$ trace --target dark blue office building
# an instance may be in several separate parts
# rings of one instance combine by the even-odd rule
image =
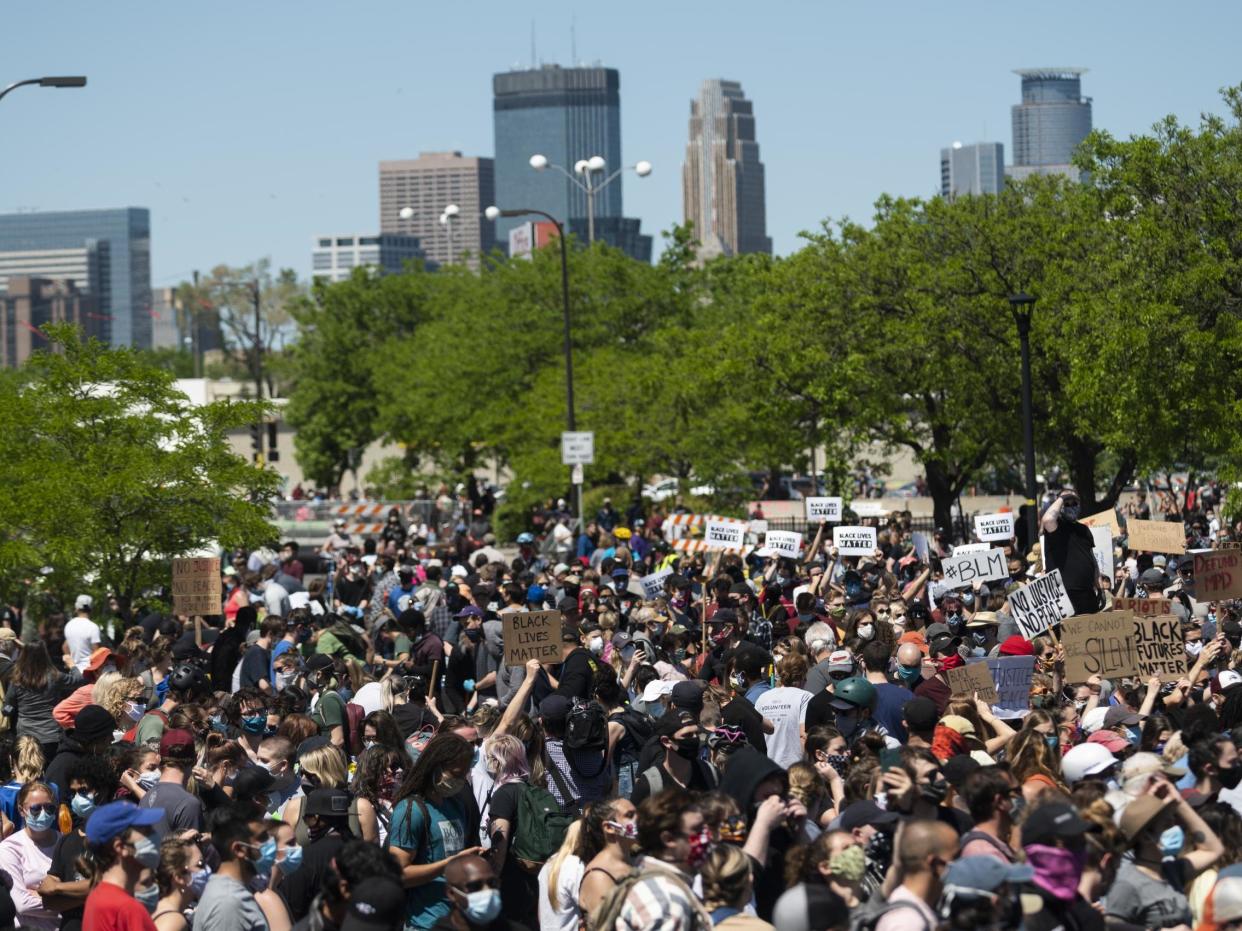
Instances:
[[[569,231],[583,242],[587,240],[587,196],[568,177],[553,168],[537,171],[530,166],[531,155],[540,154],[572,173],[575,162],[601,155],[607,162],[605,178],[622,166],[621,153],[619,74],[616,69],[599,67],[569,68],[545,64],[542,68],[494,74],[495,189],[498,206],[505,209],[530,208],[544,210],[568,226]],[[652,237],[640,234],[641,220],[622,216],[622,175],[595,195],[595,236],[644,262],[651,259]],[[510,229],[526,220],[514,218],[497,221],[497,242],[506,246]]]
[[[41,250],[97,248],[106,261],[99,271],[99,292],[96,296],[103,337],[114,346],[151,347],[150,215],[146,208],[130,208],[26,213],[0,215],[0,253],[36,253]],[[38,256],[33,254],[31,262],[38,265]],[[10,274],[21,274],[21,269],[11,269]],[[47,274],[37,268],[34,274]]]

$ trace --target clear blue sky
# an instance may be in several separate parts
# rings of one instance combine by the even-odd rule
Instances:
[[[797,248],[797,234],[831,217],[867,218],[879,192],[926,196],[938,188],[938,149],[955,141],[1001,140],[1011,158],[1009,106],[1020,96],[1014,67],[1085,66],[1084,93],[1094,98],[1094,124],[1121,136],[1144,131],[1165,113],[1195,121],[1203,110],[1221,111],[1218,88],[1242,80],[1235,41],[1242,28],[1242,6],[1227,1],[1176,8],[1153,2],[841,2],[825,0],[676,0],[654,3],[338,0],[197,3],[115,1],[4,4],[0,82],[53,73],[86,73],[87,90],[20,89],[0,104],[0,210],[147,206],[153,215],[153,283],[166,286],[219,262],[239,264],[264,256],[307,275],[312,235],[378,229],[377,161],[441,149],[492,154],[491,74],[529,61],[532,17],[540,61],[569,63],[571,17],[576,19],[578,59],[617,67],[621,73],[624,158],[655,163],[651,178],[626,180],[625,207],[654,235],[682,218],[680,180],[689,102],[704,77],[736,78],[753,101],[767,180],[767,223],[780,254]]]

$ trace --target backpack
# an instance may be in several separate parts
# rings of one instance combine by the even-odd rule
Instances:
[[[648,797],[654,796],[660,793],[664,787],[662,769],[658,765],[650,767],[640,775],[646,779],[649,788]],[[697,760],[693,763],[700,764],[706,768],[707,780],[709,784],[708,792],[718,787],[720,780],[719,770],[711,762],[703,760]]]
[[[353,702],[344,702],[344,717],[346,745],[351,755],[356,756],[362,751],[362,723],[366,715],[365,708]]]
[[[424,725],[406,739],[405,749],[415,763],[424,749],[436,733],[436,729],[430,725]]]
[[[618,741],[617,747],[621,763],[637,761],[643,747],[654,734],[654,721],[650,716],[630,708],[607,717],[607,721],[621,724],[625,731],[625,739]]]
[[[1002,842],[995,837],[979,830],[972,830],[961,836],[960,841],[960,846],[962,847],[971,842],[977,840],[985,841],[992,845],[1002,856],[1006,862],[1012,862],[1013,852]]]
[[[923,931],[934,931],[915,903],[906,901],[888,902],[877,893],[870,899],[853,909],[850,916],[849,931],[874,931],[879,922],[886,914],[901,909],[913,909],[923,926]]]
[[[607,749],[607,718],[603,708],[598,702],[575,699],[567,719],[564,745],[570,749],[582,751],[598,751]]]
[[[527,872],[534,873],[552,856],[558,851],[570,826],[575,819],[575,814],[564,810],[558,805],[554,796],[545,787],[523,784],[517,807],[516,824],[509,852]]]
[[[622,878],[599,904],[593,913],[582,916],[587,931],[611,931],[615,928],[631,892],[638,883],[655,875],[679,888],[693,909],[694,919],[687,931],[709,931],[714,926],[711,918],[689,886],[671,871],[658,869],[654,870],[633,869]]]

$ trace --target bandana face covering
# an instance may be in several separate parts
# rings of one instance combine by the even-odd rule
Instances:
[[[1060,900],[1067,902],[1073,901],[1077,894],[1077,889],[1086,860],[1086,850],[1079,852],[1038,844],[1031,844],[1024,847],[1029,862],[1036,872],[1033,882]]]
[[[857,883],[862,879],[866,869],[866,860],[862,846],[854,845],[846,848],[834,855],[829,862],[829,872],[833,875],[838,876],[850,883]]]

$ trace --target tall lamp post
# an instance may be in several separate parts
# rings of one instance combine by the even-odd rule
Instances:
[[[500,218],[511,218],[532,215],[539,216],[554,224],[558,232],[561,261],[562,304],[563,318],[563,348],[565,364],[566,388],[566,423],[568,432],[574,432],[576,428],[573,375],[567,247],[564,227],[555,217],[543,211],[534,209],[517,209],[503,210],[494,206],[488,206],[483,213],[490,222]],[[582,484],[577,484],[577,508],[581,528],[585,529],[582,499]]]
[[[28,79],[12,83],[0,90],[0,99],[19,87],[34,85],[42,87],[65,88],[78,88],[86,86],[88,79],[84,76],[52,76],[47,77]]]
[[[559,172],[567,178],[586,195],[588,228],[588,243],[594,243],[594,195],[608,186],[627,169],[623,167],[618,169],[605,179],[597,183],[595,179],[607,169],[607,162],[602,156],[596,155],[586,159],[582,159],[575,163],[573,172],[581,176],[581,181],[563,167],[552,163],[543,154],[534,154],[529,161],[530,166],[537,171],[543,171],[550,168]],[[640,161],[631,167],[640,178],[651,174],[653,166],[650,161]]]
[[[1030,331],[1032,315],[1036,298],[1024,292],[1010,294],[1008,299],[1019,333],[1021,352],[1022,408],[1024,437],[1026,503],[1028,507],[1027,524],[1027,549],[1033,546],[1038,537],[1038,512],[1033,429],[1033,413],[1030,350]]]

